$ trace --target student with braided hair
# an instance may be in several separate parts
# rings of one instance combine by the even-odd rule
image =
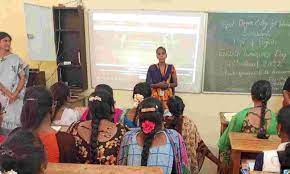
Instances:
[[[163,109],[162,104],[159,100],[152,97],[149,97],[141,102],[138,108],[139,124],[139,128],[134,129],[126,133],[122,141],[118,159],[118,164],[122,165],[135,166],[155,166],[163,168],[163,174],[172,174],[170,173],[185,174],[190,173],[190,168],[185,146],[183,140],[181,136],[177,131],[170,129],[164,129],[163,120],[163,116],[164,112]]]
[[[269,81],[263,80],[259,80],[252,85],[251,92],[252,99],[254,106],[244,109],[235,115],[230,122],[229,125],[220,138],[218,142],[218,146],[225,161],[228,162],[229,160],[230,145],[229,134],[231,132],[240,132],[256,134],[258,138],[266,138],[270,134],[277,134],[276,125],[277,127],[277,122],[275,114],[271,110],[267,108],[267,103],[270,98],[272,94],[271,85]]]
[[[24,102],[20,118],[21,124],[21,129],[26,130],[32,131],[36,135],[38,136],[44,145],[47,155],[48,162],[61,163],[74,163],[75,161],[74,157],[75,151],[73,151],[74,143],[74,137],[67,133],[59,131],[54,130],[51,126],[52,120],[54,115],[55,105],[52,97],[50,92],[44,87],[38,86],[30,87],[26,90],[24,97]]]
[[[145,99],[151,96],[151,89],[149,85],[145,82],[140,82],[134,86],[133,92],[133,96],[132,96],[134,103],[133,102],[133,107],[125,110],[121,116],[119,120],[119,122],[130,128],[134,128],[137,127],[137,121],[138,119],[136,113],[138,105]]]
[[[190,169],[192,174],[197,174],[201,170],[205,157],[207,157],[218,166],[222,173],[224,168],[221,162],[214,155],[207,146],[202,139],[194,122],[188,117],[184,115],[183,114],[183,113],[185,106],[182,99],[178,96],[170,97],[167,103],[169,110],[172,115],[173,116],[166,116],[164,117],[165,123],[165,127],[169,129],[173,129],[179,132],[182,136],[184,140],[186,147],[190,163]]]
[[[106,84],[100,84],[95,87],[95,92],[98,91],[105,91],[109,93],[109,94],[113,96],[113,100],[114,99],[114,95],[112,87]],[[124,111],[120,108],[116,108],[114,105],[114,112],[112,113],[113,115],[112,120],[115,122],[113,123],[118,123],[120,117],[123,112]],[[89,109],[85,108],[83,113],[80,119],[81,121],[90,120],[92,119],[92,117],[89,113]]]
[[[112,95],[103,90],[94,92],[90,95],[88,100],[89,114],[92,116],[92,120],[83,121],[79,121],[72,124],[68,130],[75,138],[75,148],[78,153],[76,157],[78,163],[102,164],[105,165],[113,165],[117,164],[117,157],[122,139],[127,130],[123,125],[119,124],[113,124],[112,119],[114,108],[114,101]]]

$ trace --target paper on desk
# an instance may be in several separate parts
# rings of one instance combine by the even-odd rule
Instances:
[[[224,113],[223,115],[228,123],[229,122],[230,122],[233,116],[237,114],[233,112],[228,112],[230,113]]]
[[[51,126],[54,130],[59,131],[60,131],[61,127],[62,126]]]

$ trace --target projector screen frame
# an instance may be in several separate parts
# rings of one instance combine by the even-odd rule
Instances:
[[[193,15],[192,17],[200,17],[199,40],[199,46],[197,47],[197,51],[196,56],[197,54],[196,63],[195,61],[196,70],[192,72],[195,73],[195,78],[197,83],[193,84],[193,88],[195,88],[191,91],[182,91],[178,90],[175,92],[180,93],[202,93],[204,77],[204,67],[205,59],[206,43],[207,27],[208,13],[206,12],[184,11],[169,11],[147,10],[112,10],[92,9],[88,9],[87,12],[88,30],[87,28],[88,34],[88,52],[89,54],[88,59],[90,70],[89,68],[90,77],[89,81],[92,83],[90,85],[93,90],[95,87],[93,81],[93,69],[92,69],[94,65],[92,63],[92,46],[91,37],[93,30],[93,24],[91,21],[93,13],[93,12],[104,13],[125,13],[146,14],[150,14],[179,15],[184,15],[188,16]],[[130,91],[133,89],[128,89],[112,87],[116,90],[126,91]],[[107,82],[101,82],[97,84],[105,83]],[[135,84],[134,85],[133,83],[131,88],[133,88]],[[180,86],[180,81],[178,81],[178,82]],[[151,62],[153,63],[151,64],[155,63],[157,62]]]

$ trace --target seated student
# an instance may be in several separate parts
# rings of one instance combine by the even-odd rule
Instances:
[[[285,106],[290,105],[290,77],[288,77],[284,84],[283,89],[283,93],[282,91],[283,96],[283,100],[282,105]]]
[[[180,97],[176,96],[169,98],[169,99],[167,103],[168,108],[172,116],[166,116],[165,119],[165,128],[169,129],[173,129],[180,133],[182,136],[186,145],[187,153],[190,163],[190,169],[192,174],[196,174],[200,171],[204,161],[206,155],[206,157],[207,157],[217,165],[221,168],[222,168],[221,163],[213,154],[206,145],[199,134],[199,133],[196,126],[192,120],[188,117],[183,115],[183,113],[185,106],[182,99]]]
[[[114,108],[114,101],[112,96],[108,92],[104,91],[96,91],[89,96],[88,102],[89,112],[92,116],[92,120],[83,121],[79,121],[72,124],[68,130],[68,132],[75,136],[75,148],[77,152],[77,162],[82,163],[113,165],[117,164],[117,156],[119,151],[121,140],[126,132],[128,130],[122,125],[111,122]]]
[[[58,132],[51,127],[52,119],[54,114],[53,110],[54,110],[55,105],[53,105],[53,100],[50,92],[44,87],[37,86],[35,87],[31,87],[26,90],[24,97],[24,103],[21,114],[20,118],[21,124],[21,128],[33,131],[41,140],[44,145],[45,149],[47,153],[48,162],[53,162],[70,163],[74,162],[74,151],[71,149],[74,145],[74,137],[68,133],[62,132]]]
[[[98,91],[103,90],[107,92],[113,96],[113,100],[114,99],[113,90],[109,85],[104,84],[100,84],[95,87],[95,92]],[[121,115],[123,111],[119,108],[115,108],[115,104],[114,102],[114,106],[113,119],[114,123],[118,123],[119,118]],[[87,120],[91,120],[92,118],[89,114],[89,109],[86,109],[84,113],[82,115],[80,120],[83,121]],[[115,100],[114,101],[115,103]]]
[[[246,108],[239,112],[233,117],[228,126],[220,138],[218,142],[218,146],[225,161],[225,163],[229,161],[230,150],[230,146],[229,133],[232,132],[240,132],[257,134],[259,130],[263,129],[268,134],[277,134],[276,125],[277,127],[277,122],[275,114],[271,110],[267,108],[267,102],[270,98],[272,93],[271,88],[270,82],[263,80],[259,80],[254,83],[251,89],[251,94],[254,107]]]
[[[283,173],[284,168],[285,169],[290,169],[290,143],[289,145],[290,139],[290,107],[289,105],[284,107],[279,111],[277,118],[278,123],[277,127],[282,144],[278,146],[277,150],[265,151],[262,154],[258,155],[255,164],[254,170],[269,172],[279,172]]]
[[[62,82],[58,82],[56,83],[50,87],[50,90],[52,94],[54,102],[56,103],[55,114],[53,121],[53,124],[58,125],[69,125],[74,122],[79,120],[81,116],[82,113],[78,112],[78,111],[67,107],[67,102],[70,98],[70,90],[68,86],[64,83]]]
[[[151,95],[151,89],[149,85],[145,82],[140,82],[134,86],[133,93],[133,99],[134,101],[133,108],[129,109],[126,109],[121,116],[119,120],[119,122],[125,125],[130,128],[134,128],[137,126],[136,121],[136,110],[139,104],[140,103],[146,98],[150,97]]]
[[[152,97],[149,97],[141,102],[138,108],[139,123],[140,127],[127,132],[122,141],[121,148],[119,153],[118,162],[119,165],[137,166],[157,166],[162,168],[164,174],[169,174],[174,173],[181,174],[190,173],[190,168],[188,158],[182,137],[179,133],[174,130],[170,129],[164,129],[163,120],[163,116],[164,112],[162,104],[159,100]]]
[[[0,173],[7,174],[43,174],[47,164],[46,156],[45,152],[44,147],[39,138],[35,137],[31,131],[20,130],[10,135],[4,143],[0,147]]]

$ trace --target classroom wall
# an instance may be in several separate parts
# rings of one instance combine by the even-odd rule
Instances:
[[[279,0],[279,3],[275,0],[267,0],[267,2],[259,0],[245,0],[241,1],[225,0],[201,0],[203,1],[192,0],[108,0],[104,1],[100,0],[82,0],[86,9],[130,9],[134,10],[138,9],[151,10],[191,11],[241,11],[245,12],[252,11],[257,11],[261,12],[265,11],[284,12],[290,10],[290,4],[289,0]],[[236,112],[243,108],[251,105],[251,99],[249,95],[208,94],[179,94],[184,100],[186,105],[186,109],[185,113],[193,119],[199,129],[200,133],[204,140],[215,153],[217,152],[217,148],[216,144],[219,136],[219,130],[220,130],[218,113],[223,111]],[[26,61],[33,66],[37,66],[37,62],[30,61],[27,55],[27,42],[25,34],[25,28],[23,6],[23,1],[47,6],[51,6],[60,3],[64,3],[71,0],[0,0],[0,29],[10,32],[14,40],[13,45],[14,52],[20,55]],[[117,101],[117,105],[121,107],[130,107],[132,102],[131,99],[131,92],[118,90],[119,91],[115,91],[115,97]],[[269,103],[269,107],[276,111],[281,107],[281,96],[273,96]],[[45,62],[41,65],[41,69],[46,70],[46,76],[49,76],[55,67],[55,62]],[[214,173],[211,171],[215,170],[215,166],[207,160],[201,173]],[[86,31],[88,28],[88,23],[86,18]],[[50,84],[56,80],[55,78],[49,83]],[[90,61],[88,55],[88,66]],[[90,72],[89,74],[89,82],[90,80]],[[90,90],[85,93],[88,94]],[[88,35],[86,35],[87,39],[88,40]],[[89,46],[88,41],[87,46]]]
[[[36,68],[40,67],[40,69],[46,72],[46,79],[51,79],[47,82],[48,86],[57,81],[57,77],[55,72],[56,70],[56,61],[31,61],[28,56],[28,47],[27,40],[25,23],[24,8],[24,2],[27,3],[35,4],[43,6],[47,6],[50,7],[57,4],[57,0],[0,0],[0,30],[7,32],[12,36],[12,51],[20,56],[25,62],[29,64],[31,68]]]

